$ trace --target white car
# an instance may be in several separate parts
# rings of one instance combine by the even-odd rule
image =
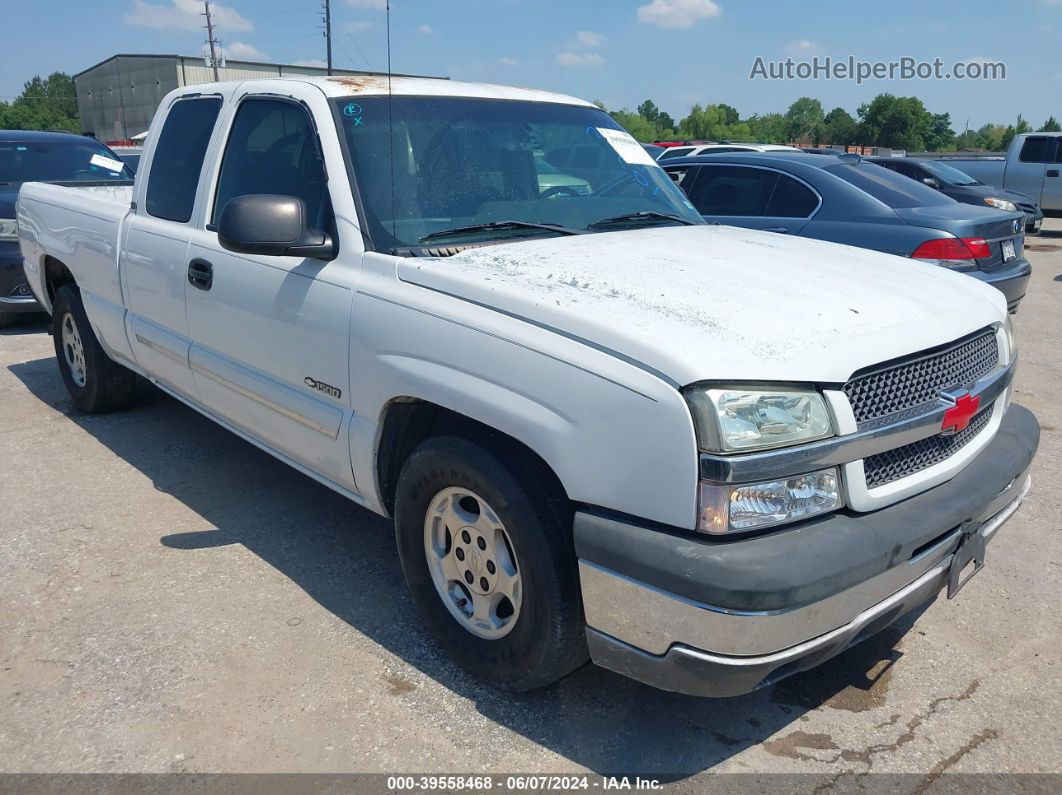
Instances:
[[[785,145],[771,144],[739,143],[715,143],[709,144],[668,147],[658,155],[657,160],[668,160],[683,157],[722,153],[745,152],[793,152],[800,153],[802,149]]]
[[[394,518],[402,569],[428,628],[456,661],[495,686],[521,691],[551,683],[589,660],[662,688],[710,696],[746,692],[826,660],[947,589],[952,596],[1025,494],[1039,431],[1032,413],[1010,402],[1016,355],[1003,296],[975,279],[877,252],[705,223],[664,171],[607,114],[588,102],[546,92],[443,80],[361,76],[251,80],[180,88],[166,96],[155,118],[134,187],[81,189],[34,183],[23,186],[16,209],[28,283],[51,316],[58,366],[72,398],[86,412],[128,406],[137,375],[366,509]],[[591,191],[540,190],[534,155],[554,151]],[[970,621],[992,605],[970,605]]]

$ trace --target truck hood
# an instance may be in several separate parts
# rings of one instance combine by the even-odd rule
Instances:
[[[653,228],[523,241],[469,249],[448,258],[410,258],[399,262],[399,276],[404,281],[501,311],[607,351],[681,386],[705,379],[842,382],[860,368],[950,341],[1006,317],[1005,299],[998,291],[972,278],[929,264],[848,246],[725,226],[657,227]]]

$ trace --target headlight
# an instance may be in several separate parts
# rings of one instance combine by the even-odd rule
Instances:
[[[840,509],[843,505],[838,469],[831,468],[779,480],[752,484],[732,485],[703,482],[699,486],[698,530],[709,534],[722,534],[759,529],[789,522]]]
[[[685,393],[692,411],[701,449],[708,452],[734,452],[773,448],[827,437],[833,434],[831,419],[823,398],[817,391],[798,389],[695,388]]]
[[[1018,207],[1015,203],[1008,200],[992,197],[985,197],[984,201],[986,205],[1005,211],[1017,211]]]
[[[8,219],[0,218],[0,240],[13,240],[17,239],[17,224],[15,219]]]

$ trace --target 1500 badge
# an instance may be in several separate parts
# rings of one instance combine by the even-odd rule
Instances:
[[[319,391],[333,398],[337,399],[341,398],[341,390],[335,387],[307,376],[304,379],[304,384],[312,389]]]

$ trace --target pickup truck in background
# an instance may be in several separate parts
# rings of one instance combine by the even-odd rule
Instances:
[[[1045,215],[1062,215],[1062,133],[1028,133],[1015,136],[1010,145],[1005,156],[969,156],[945,155],[928,159],[944,161],[981,182],[1027,195],[1037,202]]]
[[[1040,432],[1033,414],[1011,402],[1017,355],[1003,294],[975,279],[887,254],[704,222],[665,172],[608,114],[585,101],[538,91],[441,80],[361,77],[250,80],[176,89],[159,106],[134,186],[83,189],[32,183],[22,187],[16,210],[29,285],[51,315],[58,367],[74,402],[88,412],[128,406],[137,375],[359,505],[394,519],[402,570],[429,631],[457,662],[494,686],[520,691],[548,685],[588,660],[664,689],[715,697],[746,692],[822,662],[947,591],[953,597],[984,561],[986,547],[1023,499]],[[571,182],[540,183],[537,157],[555,165],[576,149],[588,151]]]

